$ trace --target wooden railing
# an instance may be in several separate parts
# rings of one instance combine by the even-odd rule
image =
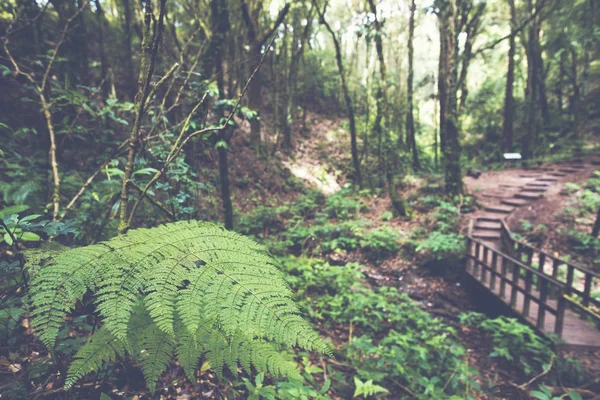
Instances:
[[[510,305],[512,309],[522,314],[526,319],[531,317],[530,312],[532,301],[538,305],[537,315],[533,316],[537,329],[543,330],[546,323],[546,312],[555,316],[555,322],[553,332],[561,338],[563,330],[565,310],[567,305],[567,298],[564,294],[565,286],[564,284],[509,255],[491,247],[476,239],[467,237],[467,272],[491,291]],[[557,294],[557,301],[548,302],[551,293]],[[524,297],[521,305],[518,301],[518,292]]]
[[[516,239],[503,220],[501,227],[501,239],[503,251],[524,264],[536,270],[543,275],[559,282],[565,287],[563,295],[567,301],[570,308],[584,317],[590,318],[600,330],[600,300],[592,297],[592,288],[600,284],[600,275],[574,262],[567,261],[542,250],[536,248],[520,240]],[[551,293],[551,297],[556,297],[559,293]]]

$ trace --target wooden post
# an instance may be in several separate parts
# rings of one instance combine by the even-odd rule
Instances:
[[[487,276],[488,256],[488,249],[487,247],[483,247],[483,261],[481,269],[481,282],[485,285],[487,282]]]
[[[592,279],[592,275],[588,273],[585,274],[585,279],[583,297],[582,303],[584,307],[589,307],[591,294]]]
[[[546,305],[548,293],[548,281],[545,279],[539,279],[538,282],[540,290],[540,295],[538,307],[538,312],[536,325],[538,329],[543,330],[545,323],[545,317]]]
[[[498,255],[496,252],[492,252],[492,270],[490,280],[490,288],[493,292],[495,288],[496,283],[497,263]]]
[[[565,294],[564,292],[559,294],[556,317],[555,329],[554,333],[559,337],[562,337],[562,333],[564,324],[564,316],[566,308],[566,300],[564,296]]]
[[[531,301],[528,295],[530,295],[531,294],[533,278],[533,272],[529,270],[526,270],[525,283],[525,290],[523,306],[523,314],[526,318],[527,317],[529,316],[530,308],[530,303]]]
[[[544,271],[544,267],[546,259],[546,255],[544,252],[540,252],[539,257],[539,263],[538,268],[540,272],[545,273]],[[538,287],[539,289],[539,284]]]
[[[480,243],[476,243],[475,250],[475,262],[473,272],[473,276],[476,277],[477,277],[478,273],[480,257],[480,250],[481,246]]]
[[[511,297],[510,304],[513,309],[515,308],[517,297],[517,290],[520,272],[520,268],[518,264],[514,262],[513,263],[512,280],[512,284]]]
[[[506,283],[505,281],[507,273],[508,266],[507,263],[507,259],[504,257],[502,257],[501,272],[500,292],[500,296],[503,300],[505,296],[506,287]]]

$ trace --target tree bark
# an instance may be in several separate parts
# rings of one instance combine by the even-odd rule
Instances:
[[[440,74],[438,78],[440,105],[440,131],[445,179],[445,190],[448,195],[454,196],[462,194],[463,189],[461,163],[460,165],[461,150],[458,125],[457,100],[457,43],[456,20],[457,16],[456,0],[447,0],[441,5],[439,17],[440,37]]]
[[[408,146],[412,153],[412,163],[414,171],[418,171],[420,167],[419,162],[417,145],[416,144],[415,129],[413,109],[413,98],[414,62],[414,41],[415,19],[416,5],[415,0],[411,0],[410,9],[408,44],[408,65],[407,88],[407,104],[406,127],[406,133]]]
[[[510,152],[513,150],[514,124],[514,99],[513,90],[515,75],[515,59],[514,61],[516,46],[515,35],[510,35],[509,41],[508,64],[508,68],[506,80],[503,119],[503,148],[505,152]],[[516,13],[515,0],[508,0],[510,11],[510,17],[511,33],[516,28]]]
[[[124,24],[124,61],[125,75],[127,80],[129,100],[133,100],[136,93],[136,89],[133,83],[135,82],[134,73],[132,42],[131,28],[132,20],[132,13],[130,0],[122,0],[124,9],[124,15],[125,19]]]
[[[266,42],[282,23],[290,10],[290,5],[288,2],[280,11],[275,21],[272,26],[261,34],[258,31],[258,27],[256,22],[251,16],[248,4],[245,0],[240,0],[243,19],[248,31],[248,38],[250,65],[250,71],[255,70],[258,65],[261,58],[261,54],[262,48]],[[262,92],[263,80],[261,72],[258,71],[248,88],[248,94],[249,106],[259,114],[259,118],[253,119],[250,123],[251,128],[250,139],[256,153],[261,155],[265,154],[262,144],[261,128],[260,113],[262,109]]]
[[[600,206],[598,209],[596,218],[591,234],[594,237],[598,237],[598,236],[600,233]]]
[[[105,21],[104,12],[100,0],[95,0],[96,12],[98,27],[99,42],[100,54],[101,74],[100,78],[101,84],[101,89],[104,99],[108,98],[109,90],[109,82],[107,81],[108,75],[108,64],[105,51],[104,35]]]
[[[400,158],[398,152],[403,150],[404,146],[401,133],[398,136],[398,149],[393,149],[387,125],[389,125],[389,104],[387,94],[387,76],[386,67],[383,50],[382,36],[383,34],[380,22],[377,17],[377,9],[374,0],[367,0],[370,10],[374,17],[374,24],[376,32],[375,39],[375,45],[379,63],[380,81],[379,86],[380,90],[378,93],[380,100],[378,103],[378,115],[380,127],[378,129],[382,130],[381,135],[385,141],[384,145],[385,157],[384,166],[388,189],[388,194],[393,208],[398,215],[403,216],[408,216],[406,205],[402,196],[398,195],[398,188],[395,181],[395,170],[401,168]],[[381,125],[381,117],[383,117],[386,125]]]
[[[349,120],[351,144],[351,152],[354,170],[353,180],[361,189],[363,184],[358,154],[356,124],[354,106],[351,98],[346,80],[340,44],[337,36],[325,19],[326,5],[323,11],[320,10],[318,5],[315,4],[319,14],[321,23],[325,26],[333,41],[336,54],[336,61],[341,82]]]

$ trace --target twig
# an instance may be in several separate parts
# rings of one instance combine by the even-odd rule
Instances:
[[[168,215],[168,216],[171,220],[175,220],[175,216],[160,202],[150,197],[146,196],[147,200],[149,201],[155,206]],[[143,189],[137,185],[137,184],[130,180],[128,183],[130,185],[140,193],[143,193]]]
[[[521,385],[517,386],[519,389],[526,390],[529,385],[530,385],[540,378],[548,374],[552,368],[554,360],[555,360],[555,355],[553,354],[551,358],[550,362],[547,368],[541,373],[531,379],[527,382]]]
[[[253,72],[246,82],[244,87],[233,108],[224,122],[220,126],[198,130],[189,134],[185,139],[181,140],[189,124],[190,119],[199,106],[203,103],[207,96],[208,92],[206,92],[201,100],[188,115],[186,121],[183,125],[180,133],[164,163],[163,167],[157,172],[144,188],[134,205],[128,219],[127,223],[128,227],[131,223],[139,204],[146,195],[148,190],[160,177],[173,160],[177,157],[181,150],[192,137],[210,132],[221,131],[227,127],[237,111],[238,107],[248,88],[250,83],[254,78],[256,74],[262,65],[269,50],[266,50],[260,60]],[[270,48],[276,38],[274,36],[266,49]]]

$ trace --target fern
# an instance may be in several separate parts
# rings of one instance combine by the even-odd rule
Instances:
[[[289,377],[299,377],[295,365],[284,360],[276,345],[294,346],[329,353],[323,342],[300,315],[282,275],[262,246],[238,234],[230,232],[215,224],[192,221],[173,223],[150,229],[139,229],[102,243],[63,251],[42,266],[32,280],[32,327],[52,352],[63,320],[87,292],[92,291],[104,325],[77,354],[66,380],[69,387],[86,374],[102,367],[102,361],[112,361],[125,350],[138,359],[148,386],[152,389],[174,354],[191,379],[199,359],[203,354],[220,377],[225,366],[235,374],[239,365],[250,373],[251,368]]]

